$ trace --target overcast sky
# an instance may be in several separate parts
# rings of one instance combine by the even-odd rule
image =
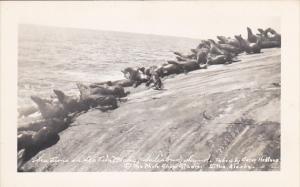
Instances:
[[[271,27],[280,32],[280,4],[276,4],[276,1],[269,1],[260,3],[260,1],[242,2],[235,1],[229,2],[215,1],[207,2],[203,1],[193,2],[158,2],[153,2],[58,2],[52,2],[44,3],[38,2],[24,3],[20,3],[16,10],[18,13],[19,23],[46,25],[64,27],[86,28],[91,29],[120,31],[166,35],[181,36],[196,38],[211,38],[220,35],[232,36],[234,34],[246,34],[246,27],[249,26],[256,32],[256,28],[264,28]]]

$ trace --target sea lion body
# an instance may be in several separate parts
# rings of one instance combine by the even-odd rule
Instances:
[[[111,95],[104,96],[100,95],[91,95],[88,97],[83,101],[87,106],[92,107],[99,107],[97,106],[107,107],[109,109],[116,109],[118,107],[117,102],[117,98]]]
[[[57,133],[67,128],[68,118],[69,117],[67,117],[63,119],[61,118],[57,118],[45,119],[33,122],[31,122],[27,124],[23,125],[19,127],[18,128],[18,132],[28,131],[31,132],[37,132],[44,127],[46,127],[52,131],[53,132]]]
[[[210,43],[210,51],[208,51],[212,54],[217,55],[223,55],[224,53],[224,51],[218,47],[220,46],[218,45],[214,42],[215,41],[210,39],[209,41]]]
[[[207,62],[207,56],[210,50],[209,48],[204,47],[202,48],[197,50],[197,64],[201,65],[202,64],[206,64]]]
[[[174,52],[175,55],[178,55],[176,56],[177,60],[182,61],[191,60],[189,59],[194,59],[196,57],[194,53],[186,55],[184,55],[178,52]]]
[[[44,122],[48,120],[43,119],[41,120],[33,121],[32,123],[32,121],[28,123],[29,122],[25,123],[24,123],[18,126],[18,131],[35,131],[35,132],[39,130],[43,127],[46,126],[46,122]]]
[[[208,63],[206,64],[211,65],[224,64],[231,61],[230,60],[229,58],[228,60],[228,56],[224,55],[216,55],[214,56],[210,56],[208,59]]]
[[[18,150],[25,149],[36,148],[40,147],[48,141],[49,141],[50,137],[54,135],[57,135],[58,131],[53,131],[53,129],[46,127],[42,127],[41,129],[36,132],[32,131],[20,131],[18,135]]]
[[[123,80],[112,81],[113,85],[118,85],[124,87],[129,87],[133,85],[133,82],[132,81],[127,79],[123,79]]]
[[[100,85],[116,86],[127,87],[129,87],[133,85],[133,82],[131,80],[125,79],[120,79],[122,80],[108,81],[98,83],[94,83],[90,85],[91,87],[95,86],[96,87]]]
[[[173,74],[178,74],[183,72],[184,70],[179,66],[175,64],[173,64],[167,63],[169,64],[165,64],[158,68],[156,69],[158,70],[156,70],[159,75],[160,76],[162,77],[167,76]]]
[[[80,99],[75,97],[69,96],[67,96],[64,92],[54,89],[56,90],[53,90],[57,97],[59,101],[63,106],[64,110],[68,113],[79,112],[83,110],[83,108],[82,103],[78,100]]]
[[[53,130],[53,129],[46,127],[44,127],[37,132],[33,134],[32,138],[33,144],[35,149],[39,149],[46,146],[46,145],[50,143],[54,140],[55,140],[59,139],[58,132]]]
[[[142,83],[147,82],[147,78],[145,74],[144,74],[140,68],[136,68],[136,69],[129,67],[121,71],[124,75],[125,78],[133,82],[133,86],[136,87],[140,85]]]
[[[93,90],[92,88],[90,93],[93,94],[109,95],[113,95],[113,96],[121,98],[121,97],[125,97],[126,95],[124,88],[120,86],[96,86]]]
[[[81,83],[77,83],[77,86],[80,92],[81,101],[82,100],[84,100],[84,97],[91,95],[101,95],[103,96],[112,95],[119,98],[124,97],[127,95],[127,94],[122,86],[107,86],[97,85],[87,86]]]
[[[198,65],[197,61],[193,60],[189,60],[189,61],[180,62],[170,61],[168,62],[170,63],[178,66],[183,69],[184,72],[192,71],[198,69],[199,69],[199,63]]]
[[[268,48],[281,47],[281,45],[280,41],[262,41],[261,43],[261,47],[264,48]]]
[[[115,96],[113,95],[107,95],[108,92],[101,92],[99,88],[91,88],[87,86],[80,83],[77,83],[77,86],[80,92],[80,103],[81,101],[86,110],[87,109],[94,107],[101,106],[109,106],[113,109],[117,108],[117,100]]]
[[[32,137],[35,132],[33,131],[20,131],[19,133],[18,131],[17,142],[17,149],[20,150],[25,148],[29,148],[27,147],[32,146],[33,142]]]
[[[218,44],[219,48],[229,53],[237,54],[241,52],[241,49],[234,46],[230,44]],[[224,54],[226,54],[225,52]]]
[[[247,53],[249,54],[256,53],[260,53],[261,51],[261,45],[260,47],[261,40],[259,40],[255,43],[249,43],[247,40],[243,39],[241,35],[235,35],[236,39],[240,42],[241,48],[243,50]]]
[[[260,32],[260,36],[261,34],[266,40],[277,41],[281,41],[281,35],[277,33],[274,29],[270,28],[268,28],[265,30],[259,28],[258,31]]]
[[[219,42],[217,43],[222,44],[228,44],[233,46],[237,48],[240,48],[240,44],[239,41],[234,38],[227,37],[223,36],[217,36],[217,37],[219,40]]]

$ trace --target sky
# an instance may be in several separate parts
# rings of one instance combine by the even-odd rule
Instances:
[[[22,3],[18,3],[16,7],[18,14],[19,23],[26,24],[46,25],[50,26],[80,28],[103,30],[123,31],[128,32],[153,34],[179,36],[194,38],[211,38],[217,35],[233,36],[235,34],[246,34],[246,27],[248,26],[256,32],[256,28],[264,28],[271,27],[280,32],[280,4],[276,4],[276,1],[268,1],[264,2],[256,1],[246,2],[230,1],[226,2],[218,1],[206,1],[172,2],[168,1],[160,2],[157,1],[151,2],[140,1],[130,2],[68,2],[50,2],[44,3],[40,2]]]

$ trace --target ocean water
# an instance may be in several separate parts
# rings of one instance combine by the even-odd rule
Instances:
[[[199,42],[199,39],[195,39],[165,36],[130,33],[66,28],[47,27],[43,26],[25,25],[20,25],[18,36],[18,103],[19,107],[25,107],[33,104],[30,98],[31,95],[37,95],[46,98],[53,97],[53,89],[59,89],[70,94],[79,94],[76,86],[76,82],[88,83],[122,79],[123,77],[121,70],[127,67],[147,66],[163,64],[168,60],[176,58],[172,51],[188,52],[191,48],[195,48]]]

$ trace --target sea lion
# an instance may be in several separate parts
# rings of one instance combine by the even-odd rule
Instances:
[[[18,132],[28,131],[32,132],[36,132],[43,128],[44,127],[46,127],[50,129],[54,132],[58,132],[57,133],[67,128],[68,124],[70,123],[71,119],[70,117],[67,117],[63,119],[61,118],[55,118],[45,119],[33,122],[28,123],[18,127]]]
[[[37,132],[33,134],[32,139],[33,145],[37,148],[43,147],[46,144],[52,140],[50,139],[56,138],[58,136],[57,131],[53,130],[53,127],[52,129],[47,127],[44,127]]]
[[[234,55],[238,55],[242,50],[241,49],[234,46],[230,44],[217,44],[218,47],[223,50],[224,54],[228,54],[229,53]]]
[[[85,90],[84,94],[82,92],[81,95],[85,95],[83,94],[91,95],[104,95],[102,96],[108,95],[112,95],[116,97],[121,98],[127,96],[128,93],[126,92],[125,91],[123,87],[118,85],[119,86],[112,86],[102,85],[92,84],[88,86],[85,85],[81,83],[77,83],[77,87],[79,88],[79,91],[83,91]]]
[[[25,131],[19,132],[17,139],[18,137],[18,150],[32,148],[36,148],[42,146],[48,139],[51,132],[51,134],[55,134],[55,133],[50,131],[49,128],[45,127],[43,127],[38,131],[37,132],[31,131]]]
[[[207,61],[207,57],[210,51],[210,47],[208,46],[203,46],[203,47],[199,49],[197,47],[196,52],[197,59],[196,57],[197,63],[199,66],[200,69],[201,67],[202,69],[202,65],[204,65],[203,67],[206,68]]]
[[[262,39],[263,45],[269,46],[276,45],[275,47],[280,47],[281,45],[281,35],[277,33],[274,29],[270,28],[269,28],[265,30],[264,30],[260,28],[258,30]],[[266,48],[268,48],[267,46]],[[268,43],[269,42],[271,43]]]
[[[21,170],[22,165],[36,154],[41,150],[51,146],[52,145],[56,143],[59,139],[59,137],[57,133],[53,132],[49,129],[46,127],[42,127],[39,131],[35,132],[21,132],[18,136],[18,171],[22,171]]]
[[[22,123],[20,126],[20,123],[17,129],[19,131],[17,132],[22,131],[37,131],[41,129],[41,128],[45,126],[45,121],[48,121],[44,119],[41,120],[33,121],[31,121],[26,123]]]
[[[177,61],[187,61],[187,59],[185,58],[179,57],[181,56],[176,56]]]
[[[32,138],[32,137],[35,132],[33,131],[20,131],[19,133],[18,131],[17,142],[17,149],[18,151],[22,149],[24,149],[30,146],[32,146],[33,143]]]
[[[94,85],[103,85],[114,86],[129,87],[133,85],[133,82],[130,80],[126,79],[122,79],[120,80],[110,81],[106,81],[98,83],[94,83]]]
[[[268,28],[267,30],[266,28],[266,32],[265,30],[266,34],[267,40],[272,41],[277,41],[281,47],[281,35],[277,33],[274,29],[270,28]]]
[[[162,90],[163,84],[160,78],[160,77],[157,72],[153,71],[155,72],[151,73],[151,75],[147,83],[146,82],[146,86],[150,86],[153,82],[153,85],[154,89],[160,90],[161,88]]]
[[[163,84],[158,74],[157,73],[153,73],[155,74],[152,74],[150,80],[153,84],[154,89],[159,90],[163,88]]]
[[[177,64],[183,68],[185,72],[193,71],[199,69],[199,65],[196,60],[188,60],[190,61],[179,62],[175,62],[174,64],[176,63]]]
[[[230,55],[209,55],[208,58],[207,64],[209,65],[213,65],[222,64],[231,63],[231,59]]]
[[[261,40],[257,40],[257,42],[255,43],[250,43],[246,40],[240,35],[235,35],[235,37],[240,43],[241,49],[247,53],[249,54],[256,53],[260,53],[261,51]]]
[[[263,29],[259,29],[257,30],[261,33],[257,35],[255,35],[253,34],[250,28],[247,27],[248,35],[248,41],[251,42],[257,42],[260,38],[261,42],[261,48],[267,48],[280,47],[281,45],[280,40],[280,36],[274,30],[270,28],[265,31]],[[271,35],[269,34],[270,32],[271,34]]]
[[[86,98],[82,101],[86,104],[84,105],[91,107],[89,108],[99,107],[99,106],[104,108],[101,109],[105,110],[112,109],[112,110],[118,108],[117,101],[116,97],[115,97],[111,95],[104,96],[100,95],[91,95]]]
[[[63,92],[59,90],[53,89],[55,90],[53,90],[57,97],[60,103],[63,105],[64,109],[67,113],[80,112],[84,110],[84,107],[82,103],[80,102],[79,98],[68,96]]]
[[[144,72],[147,76],[148,82],[147,80],[146,86],[150,86],[153,82],[153,87],[158,90],[162,89],[163,84],[161,80],[159,72],[157,71],[158,67],[156,66],[152,66],[148,68],[146,68]]]
[[[277,33],[274,29],[270,28],[268,28],[265,30],[259,28],[258,30],[263,37],[267,40],[276,41],[281,41],[281,35]]]
[[[211,47],[210,46],[210,44],[208,40],[201,40],[196,49],[207,48]]]
[[[180,62],[172,61],[168,61],[168,63],[173,64],[178,66],[184,70],[184,72],[187,72],[199,69],[199,65],[196,60],[190,60],[188,61]]]
[[[218,36],[216,37],[220,40],[217,42],[221,44],[222,43],[223,44],[228,43],[228,38],[224,36]]]
[[[240,48],[240,44],[239,41],[234,38],[227,37],[223,36],[217,36],[217,37],[219,40],[219,42],[217,43],[222,44],[228,44],[233,46],[237,48]]]
[[[173,65],[178,68],[179,71],[180,69],[180,73],[184,72],[188,72],[187,71],[184,67],[184,66],[177,62],[180,62],[178,61],[172,60],[168,60],[167,63],[171,65]],[[185,62],[187,61],[183,61],[181,62]]]
[[[117,86],[118,85],[124,87],[128,87],[133,86],[133,82],[131,80],[125,79],[120,80],[112,81],[112,85]]]
[[[258,30],[260,34],[259,35],[261,39],[262,37],[261,46],[262,48],[266,48],[281,47],[281,35],[279,34],[274,30],[270,28],[264,30],[260,28]],[[267,33],[269,33],[270,31],[271,35]]]
[[[259,28],[257,29],[260,34],[260,35],[265,37],[265,31],[263,29]]]
[[[114,95],[110,95],[102,94],[104,93],[100,91],[103,89],[95,88],[91,88],[81,83],[77,83],[77,86],[80,92],[80,101],[84,106],[84,108],[91,108],[99,106],[109,107],[109,109],[114,109],[118,107],[116,98]]]
[[[160,66],[155,70],[161,78],[162,77],[163,77],[174,74],[178,74],[184,72],[184,69],[181,69],[183,68],[175,64],[169,63],[169,62],[171,61],[167,61],[168,63],[166,64],[164,64]]]
[[[195,57],[196,57],[194,53],[186,55],[182,55],[184,54],[178,52],[174,52],[175,55],[177,55],[177,57],[175,57],[181,61],[185,61],[191,59],[195,59]]]
[[[209,39],[210,45],[211,45],[210,52],[211,54],[216,55],[229,55],[234,56],[238,55],[241,51],[241,49],[229,44],[219,44],[214,41],[215,40]]]
[[[210,44],[210,51],[208,51],[212,54],[217,55],[224,55],[225,53],[225,51],[219,48],[219,45],[218,47],[214,40],[210,39],[208,40]]]
[[[275,41],[263,40],[265,41],[261,41],[261,48],[268,48],[281,47],[281,42],[279,41]]]
[[[142,83],[147,82],[146,76],[139,68],[135,69],[130,67],[129,67],[125,68],[125,69],[121,71],[124,75],[124,77],[128,79],[133,82],[133,86],[136,87],[140,85]]]
[[[67,114],[62,105],[62,104],[53,101],[53,102],[48,101],[37,96],[31,96],[31,99],[35,102],[33,103],[37,104],[38,108],[41,113],[42,117],[45,119],[54,118],[52,117],[60,118],[64,118],[66,115]]]
[[[258,37],[252,33],[252,31],[248,26],[247,29],[247,37],[248,35],[247,41],[250,43],[256,43],[258,39]]]

